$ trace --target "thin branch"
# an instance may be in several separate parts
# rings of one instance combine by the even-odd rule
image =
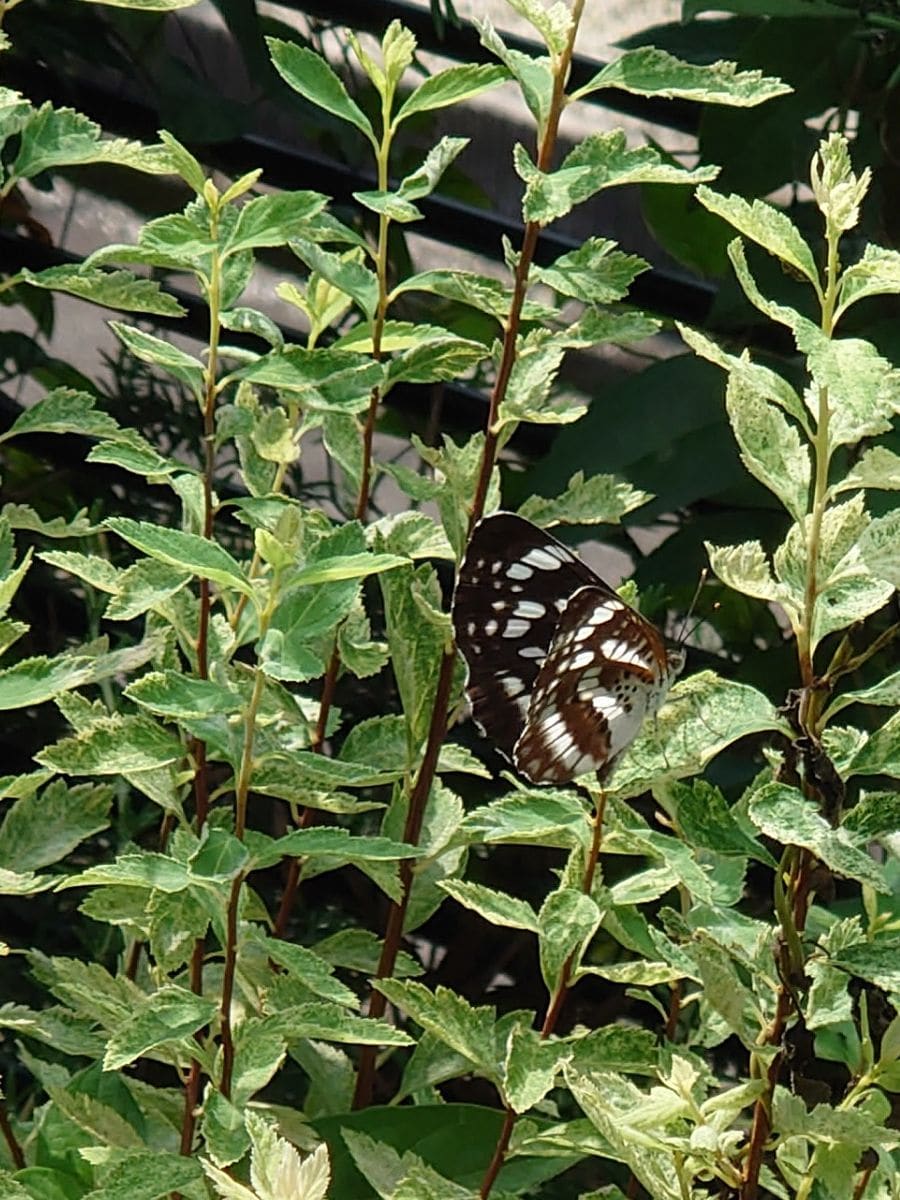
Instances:
[[[0,1098],[0,1128],[10,1153],[15,1169],[20,1170],[26,1167],[25,1156],[12,1128],[10,1123],[5,1101]]]
[[[225,956],[220,1013],[220,1025],[223,1053],[222,1075],[220,1085],[220,1091],[226,1098],[230,1099],[234,1061],[234,1046],[231,1019],[231,1011],[236,967],[238,911],[243,876],[239,874],[233,881],[230,893],[226,917],[226,937]]]
[[[492,390],[479,476],[470,516],[469,533],[482,516],[498,448],[497,418],[507,390],[515,358],[518,331],[528,283],[528,277],[540,229],[535,221],[526,225],[515,275],[513,292],[497,376]],[[403,840],[415,846],[420,835],[426,805],[435,776],[439,750],[445,736],[452,680],[456,657],[455,647],[451,646],[442,658],[425,751],[410,797]],[[546,171],[551,164],[556,143],[559,121],[565,100],[565,86],[584,0],[575,0],[572,10],[572,22],[567,45],[555,64],[554,88],[548,116],[538,153],[538,168]],[[391,904],[376,979],[392,976],[399,950],[413,876],[413,860],[402,860],[400,866],[402,899]],[[375,1046],[364,1046],[361,1050],[353,1107],[362,1108],[371,1103],[374,1085]],[[377,1018],[385,1013],[386,998],[374,988],[370,995],[369,1014]]]
[[[540,1038],[546,1041],[554,1032],[569,992],[571,977],[578,954],[576,949],[567,958],[562,968],[540,1032]],[[479,1194],[482,1200],[487,1200],[504,1163],[509,1143],[518,1115],[511,1106],[507,1106],[505,1118],[497,1144],[482,1182]],[[583,894],[590,896],[600,851],[606,802],[606,790],[601,790],[595,806],[592,830],[592,842],[588,852],[582,883]]]

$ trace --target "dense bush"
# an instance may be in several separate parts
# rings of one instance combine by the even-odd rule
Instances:
[[[2,1198],[125,1200],[162,1197],[442,1200],[479,1196],[875,1198],[898,1196],[898,804],[900,671],[889,669],[898,563],[898,373],[853,322],[872,298],[900,292],[900,255],[857,236],[871,173],[853,167],[846,133],[829,130],[816,144],[800,226],[773,204],[713,190],[715,166],[680,167],[654,145],[629,146],[620,132],[590,134],[557,161],[563,109],[602,89],[749,109],[790,92],[780,80],[726,63],[696,66],[660,49],[636,47],[566,93],[582,6],[510,0],[545,47],[535,58],[510,49],[486,21],[479,34],[497,63],[458,65],[421,78],[411,33],[392,22],[378,45],[347,35],[360,80],[359,103],[327,60],[299,42],[270,37],[271,60],[282,81],[368,149],[377,181],[349,216],[316,191],[263,191],[257,170],[224,185],[171,133],[154,145],[110,138],[81,114],[0,90],[2,197],[75,164],[108,164],[183,181],[190,202],[143,225],[133,245],[104,245],[82,263],[7,274],[2,295],[39,313],[43,292],[69,293],[119,311],[120,376],[135,382],[124,410],[38,355],[31,378],[44,392],[2,434],[16,494],[39,475],[44,435],[73,435],[92,444],[76,483],[5,505],[0,522],[0,701],[21,741],[3,784],[0,877],[11,984],[3,1006]],[[464,677],[449,613],[450,589],[475,525],[507,496],[538,527],[616,525],[650,499],[632,480],[577,471],[550,497],[500,474],[500,457],[526,425],[590,428],[597,454],[635,415],[559,384],[566,353],[649,338],[661,322],[623,302],[646,263],[597,235],[545,266],[535,259],[540,232],[603,189],[638,183],[657,218],[675,193],[687,221],[733,230],[726,254],[744,297],[789,348],[777,365],[683,325],[684,342],[726,378],[725,409],[755,515],[738,544],[707,543],[713,573],[688,670],[609,775],[539,787],[505,771],[461,721]],[[535,148],[515,148],[524,226],[520,245],[505,245],[506,279],[441,266],[416,272],[394,246],[466,144],[444,135],[398,181],[393,152],[401,127],[499,86],[518,88],[534,123]],[[398,388],[464,380],[487,392],[483,429],[469,436],[407,437],[422,467],[377,461],[378,429],[402,429],[385,408]],[[303,264],[303,280],[276,289],[303,317],[306,341],[290,344],[271,317],[245,300],[260,254],[284,246]],[[27,586],[36,577],[72,610],[79,637],[56,645]],[[208,342],[194,353],[167,333],[184,314],[177,283],[206,306]],[[337,482],[324,505],[297,470],[302,454],[321,445]],[[410,501],[406,512],[377,514],[372,487],[388,475]],[[715,465],[685,436],[681,473],[700,477]],[[564,427],[552,462],[526,477],[540,491],[566,458]],[[146,382],[174,410],[177,429],[137,395]],[[449,946],[471,960],[465,986],[441,961]],[[87,490],[91,509],[63,511]],[[676,411],[689,397],[652,397]]]

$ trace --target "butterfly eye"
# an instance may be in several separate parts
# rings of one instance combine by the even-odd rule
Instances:
[[[453,621],[458,646],[468,666],[467,690],[476,722],[524,776],[534,783],[561,783],[590,771],[607,776],[617,758],[636,736],[645,717],[656,710],[683,663],[683,652],[666,650],[661,634],[564,545],[525,519],[508,513],[496,513],[476,525],[460,572],[453,600]]]

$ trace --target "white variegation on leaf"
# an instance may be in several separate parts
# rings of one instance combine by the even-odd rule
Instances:
[[[201,1166],[222,1200],[326,1200],[331,1173],[327,1146],[322,1142],[309,1156],[303,1157],[293,1145],[277,1135],[274,1124],[257,1114],[250,1112],[245,1119],[252,1145],[250,1170],[251,1188],[239,1183],[206,1159],[201,1159]]]

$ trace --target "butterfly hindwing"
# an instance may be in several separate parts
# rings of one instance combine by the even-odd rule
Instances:
[[[586,587],[573,594],[563,612],[549,652],[536,678],[522,733],[514,748],[514,762],[521,773],[534,782],[560,783],[589,771],[607,775],[618,756],[634,738],[653,705],[666,662],[666,648],[656,628],[620,599],[594,587]]]

